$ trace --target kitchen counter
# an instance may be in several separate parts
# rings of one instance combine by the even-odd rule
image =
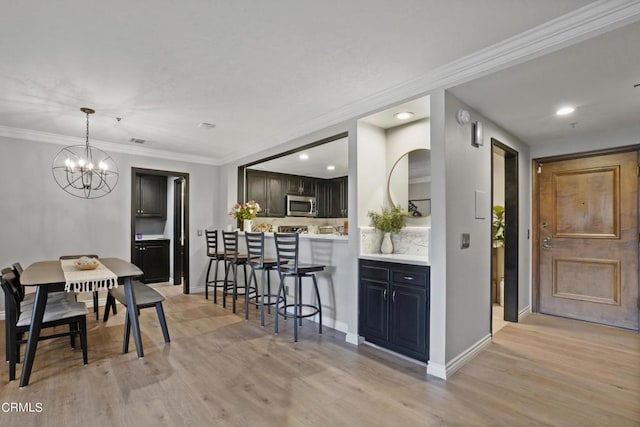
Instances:
[[[135,241],[147,241],[166,240],[172,240],[168,237],[167,237],[160,235],[143,235],[141,239],[136,238]]]
[[[382,261],[407,264],[416,265],[426,266],[430,266],[430,262],[427,256],[421,255],[397,254],[361,254],[358,258],[363,259],[378,261]]]
[[[301,233],[299,235],[301,240],[324,240],[341,241],[348,242],[348,235],[326,234],[309,234]],[[274,233],[270,232],[265,232],[265,237],[273,237]],[[244,232],[240,230],[239,235],[244,237]]]

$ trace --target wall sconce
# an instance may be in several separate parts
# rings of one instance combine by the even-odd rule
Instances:
[[[474,147],[479,147],[483,145],[483,127],[481,122],[479,121],[476,121],[472,122],[472,140],[471,142]]]

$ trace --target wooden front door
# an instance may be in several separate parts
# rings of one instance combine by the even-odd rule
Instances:
[[[539,175],[539,312],[637,330],[639,325],[638,308],[638,151],[543,163]]]

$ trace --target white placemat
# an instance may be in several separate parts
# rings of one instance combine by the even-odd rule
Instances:
[[[99,265],[95,270],[80,270],[76,268],[74,264],[78,259],[65,259],[60,260],[66,283],[65,290],[69,292],[89,292],[114,288],[118,286],[116,275],[97,260]]]

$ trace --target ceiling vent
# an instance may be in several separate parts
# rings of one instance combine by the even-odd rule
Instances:
[[[134,137],[130,138],[130,142],[138,144],[143,144],[147,141],[145,139],[137,138],[132,138]]]
[[[207,129],[212,129],[216,127],[216,125],[212,123],[204,122],[202,122],[198,124],[199,129],[200,128]]]

